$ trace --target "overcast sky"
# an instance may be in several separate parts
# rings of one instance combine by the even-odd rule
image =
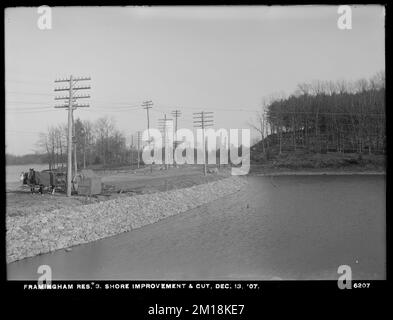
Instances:
[[[33,153],[39,132],[45,132],[49,126],[67,122],[66,110],[54,109],[54,79],[71,76],[91,76],[90,109],[77,109],[75,117],[93,120],[106,115],[113,116],[118,127],[129,137],[136,131],[146,129],[146,112],[140,106],[142,101],[148,99],[154,103],[151,113],[151,125],[156,127],[158,118],[175,109],[182,110],[179,127],[192,127],[192,111],[215,111],[215,128],[248,128],[264,97],[277,92],[293,93],[298,83],[311,81],[315,79],[328,80],[368,78],[384,68],[384,9],[379,6],[353,6],[352,30],[340,30],[337,26],[337,6],[288,6],[266,7],[237,7],[54,7],[52,13],[52,30],[40,30],[37,26],[38,13],[36,8],[13,8],[5,10],[6,122],[6,153],[19,154]]]

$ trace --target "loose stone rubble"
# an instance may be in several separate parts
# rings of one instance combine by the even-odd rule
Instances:
[[[224,196],[237,192],[247,183],[247,178],[234,176],[228,178],[192,187],[151,194],[146,194],[115,199],[78,207],[57,209],[50,212],[32,214],[25,216],[6,216],[6,233],[7,263],[33,256],[80,244],[86,243],[135,229],[158,221],[167,217],[181,213]]]

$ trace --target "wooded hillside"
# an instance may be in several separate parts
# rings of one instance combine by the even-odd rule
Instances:
[[[258,114],[258,120],[254,125],[261,135],[261,146],[264,151],[273,145],[278,146],[277,150],[280,154],[284,150],[294,150],[301,148],[314,152],[323,153],[328,151],[378,154],[385,153],[385,76],[381,71],[369,80],[363,79],[352,83],[343,81],[335,82],[329,82],[315,81],[311,83],[300,84],[297,91],[293,94],[286,98],[280,97],[273,98],[264,105],[264,110]]]

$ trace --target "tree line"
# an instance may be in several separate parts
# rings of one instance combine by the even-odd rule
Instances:
[[[122,132],[117,129],[113,118],[103,117],[94,122],[87,120],[82,121],[78,118],[74,121],[73,134],[73,142],[76,147],[77,168],[92,167],[96,168],[101,167],[130,166],[130,164],[137,165],[138,154],[136,136],[132,146],[126,144],[126,138]],[[37,152],[41,154],[41,159],[49,165],[49,169],[66,168],[67,164],[67,145],[68,131],[67,124],[60,124],[48,128],[47,132],[42,132],[37,143],[38,148]],[[143,145],[141,140],[139,154],[140,164],[143,165],[142,152]],[[209,152],[216,155],[217,163],[219,163],[220,150]],[[198,149],[195,147],[193,151],[195,163],[197,160]],[[163,159],[165,159],[165,148],[162,152]],[[181,155],[186,156],[186,152],[184,149]],[[228,156],[229,159],[229,150],[227,150]],[[72,157],[74,162],[74,153]]]
[[[114,120],[108,117],[103,117],[94,122],[87,120],[82,121],[78,118],[74,121],[73,136],[73,143],[76,148],[78,168],[88,167],[92,165],[100,165],[105,166],[130,164],[131,159],[136,163],[137,153],[136,147],[132,147],[126,145],[126,136],[116,128]],[[67,166],[67,145],[68,131],[66,123],[50,127],[47,132],[41,133],[37,144],[38,150],[46,155],[46,161],[51,169]]]
[[[301,149],[322,153],[330,151],[336,152],[379,153],[385,153],[386,142],[385,121],[385,72],[379,72],[372,77],[352,82],[344,81],[317,81],[299,84],[296,91],[288,97],[276,95],[264,100],[262,110],[257,115],[257,120],[252,125],[259,133],[263,151],[268,151],[270,147],[274,145],[280,154],[283,150],[290,151]]]
[[[19,156],[10,154],[6,154],[6,164],[9,165],[16,165],[35,164],[39,164],[46,163],[46,156],[45,154],[35,153],[36,154],[31,154],[21,155]]]

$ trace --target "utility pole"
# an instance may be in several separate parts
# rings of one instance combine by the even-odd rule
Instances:
[[[130,148],[131,164],[131,168],[132,170],[133,162],[133,154],[134,144],[133,142],[134,138],[133,140],[134,136],[132,134],[131,136],[131,144]]]
[[[213,125],[213,112],[206,112],[202,111],[202,112],[193,113],[193,117],[194,127],[203,129],[202,130],[203,149],[204,169],[204,175],[207,176],[206,151],[205,130],[205,128]]]
[[[173,121],[172,119],[168,119],[165,113],[164,115],[164,119],[158,119],[159,123],[158,125],[160,130],[162,131],[164,136],[163,139],[163,147],[164,151],[165,167],[167,171],[168,169],[168,161],[167,147],[166,149],[168,138],[168,123],[169,121]]]
[[[173,160],[175,157],[175,150],[178,144],[177,137],[178,123],[178,119],[181,115],[181,111],[179,110],[175,110],[170,113],[174,116],[175,120],[174,138],[173,141]]]
[[[84,135],[84,139],[83,154],[83,164],[85,170],[86,168],[86,141],[87,141],[86,137],[87,139],[86,134],[86,130],[84,129],[83,131]]]
[[[89,95],[80,96],[74,96],[74,91],[82,90],[86,89],[90,89],[90,86],[74,86],[79,81],[86,81],[92,79],[89,77],[77,77],[75,78],[71,75],[69,79],[59,79],[55,80],[55,83],[60,83],[64,82],[69,83],[69,87],[62,87],[53,89],[55,92],[62,91],[68,91],[68,96],[56,97],[55,96],[55,100],[68,100],[68,105],[58,105],[54,108],[59,108],[68,109],[68,137],[67,142],[68,146],[67,159],[67,197],[71,196],[72,172],[72,159],[73,125],[73,111],[80,107],[90,107],[87,104],[83,105],[74,104],[74,100],[75,101],[80,98],[89,98]]]
[[[76,133],[75,126],[74,116],[72,112],[72,119],[73,137],[73,151],[74,161],[73,159],[74,164],[74,168],[73,177],[75,177],[77,173],[77,141],[75,133]]]
[[[181,111],[179,110],[175,110],[170,113],[175,117],[175,133],[178,129],[178,119],[181,115]]]
[[[138,170],[140,167],[140,148],[141,136],[141,132],[139,131],[137,131],[137,157],[138,155],[137,160]]]
[[[149,109],[151,109],[153,104],[154,103],[150,100],[145,100],[147,101],[143,101],[142,106],[147,112],[147,122],[148,136],[148,140],[149,148],[151,143],[150,134],[150,128],[149,113]],[[152,174],[152,164],[150,164],[150,171]]]

